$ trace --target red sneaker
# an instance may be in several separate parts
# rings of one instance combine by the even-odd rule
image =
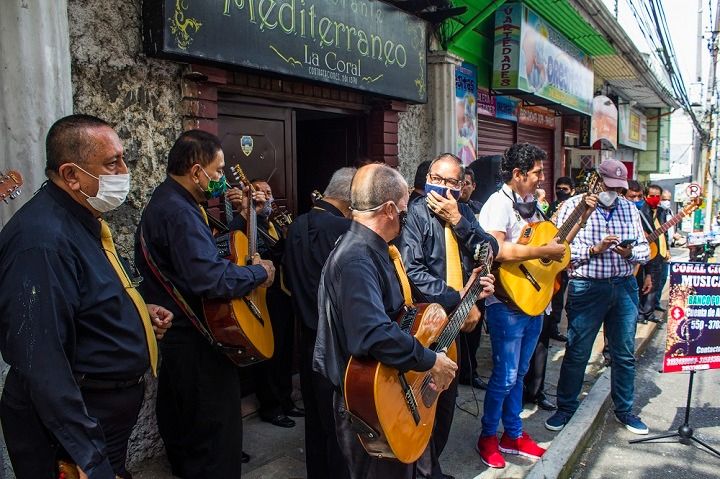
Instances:
[[[499,450],[503,452],[503,453],[519,455],[535,459],[539,459],[544,454],[546,450],[538,445],[525,431],[519,438],[512,439],[504,432],[499,443]]]
[[[494,436],[480,436],[476,446],[476,450],[480,456],[483,463],[492,468],[504,468],[506,464],[498,448],[498,441],[497,436],[493,435]]]

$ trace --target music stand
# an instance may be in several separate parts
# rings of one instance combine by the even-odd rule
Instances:
[[[678,428],[677,432],[672,432],[629,441],[630,444],[647,442],[665,438],[678,437],[680,443],[688,445],[690,440],[699,444],[715,455],[720,458],[720,452],[706,443],[702,440],[694,436],[694,430],[689,424],[689,419],[691,404],[692,393],[695,370],[690,371],[687,400],[684,418],[684,423]]]

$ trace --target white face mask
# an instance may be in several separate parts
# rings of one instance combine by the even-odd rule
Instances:
[[[618,196],[618,193],[614,191],[602,191],[598,196],[599,202],[606,207],[610,207],[616,200]]]
[[[96,210],[102,213],[108,212],[115,209],[124,203],[130,188],[130,174],[102,175],[97,177],[88,172],[81,167],[75,164],[82,171],[99,181],[99,187],[96,196],[92,197],[81,191],[80,192],[87,197],[88,203]]]
[[[661,200],[659,204],[660,206],[665,208],[670,210],[671,204],[670,200]]]

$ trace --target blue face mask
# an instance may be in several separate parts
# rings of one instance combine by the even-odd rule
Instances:
[[[638,200],[633,202],[639,211],[644,205],[645,203],[645,200]]]
[[[448,187],[431,184],[426,182],[424,189],[426,196],[432,191],[434,191],[438,194],[444,198],[447,198],[446,194],[448,190],[449,190],[456,201],[460,198],[461,190],[459,189],[449,189]]]

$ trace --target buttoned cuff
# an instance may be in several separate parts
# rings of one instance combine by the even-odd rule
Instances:
[[[423,351],[423,356],[415,370],[422,372],[430,370],[434,366],[436,359],[437,354],[430,349],[424,348]]]
[[[254,288],[260,285],[266,281],[268,277],[268,275],[264,267],[258,264],[254,265],[249,265],[247,266],[253,274],[254,282]]]

